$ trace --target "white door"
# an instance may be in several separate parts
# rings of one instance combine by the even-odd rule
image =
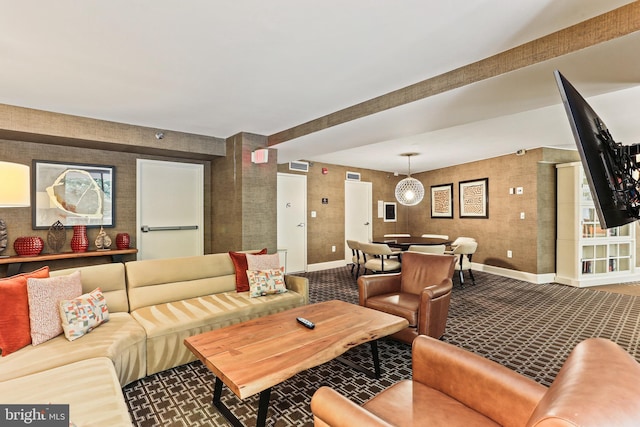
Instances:
[[[372,240],[372,184],[369,182],[353,181],[345,181],[345,262],[351,263],[352,256],[351,251],[346,244],[346,240],[352,240],[368,242]]]
[[[182,163],[137,159],[137,235],[138,259],[150,259],[202,255],[204,251],[203,232],[203,190],[204,168],[201,164]]]
[[[277,180],[277,238],[278,250],[286,251],[286,262],[285,269],[287,273],[300,272],[306,271],[307,263],[307,235],[306,218],[307,180],[305,175],[278,173]]]

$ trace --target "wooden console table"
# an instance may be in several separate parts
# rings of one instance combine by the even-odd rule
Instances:
[[[12,256],[0,258],[0,265],[7,264],[7,276],[11,276],[20,273],[21,268],[23,263],[46,261],[55,260],[92,257],[105,256],[111,256],[113,262],[121,262],[122,256],[128,254],[134,254],[138,252],[138,250],[134,248],[130,249],[121,249],[94,251],[78,252],[68,252],[43,254],[35,256]]]

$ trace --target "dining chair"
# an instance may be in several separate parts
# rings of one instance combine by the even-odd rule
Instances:
[[[352,257],[351,274],[354,275],[354,269],[355,271],[355,277],[357,278],[360,271],[360,267],[364,265],[364,259],[362,254],[360,250],[360,242],[353,240],[346,240],[347,246],[351,249]]]
[[[461,244],[465,242],[475,242],[476,240],[475,238],[469,237],[460,236],[455,239],[450,245],[450,249],[445,250],[445,253],[452,254],[454,249]]]
[[[459,244],[451,253],[457,257],[455,268],[458,273],[459,278],[461,287],[464,287],[464,277],[463,272],[468,271],[470,277],[473,285],[475,285],[475,279],[471,267],[471,260],[472,256],[477,250],[478,243],[474,241],[470,241]]]
[[[359,247],[363,255],[364,261],[364,270],[363,275],[368,270],[375,273],[381,273],[397,271],[401,270],[401,265],[400,258],[396,259],[392,259],[389,257],[398,256],[398,252],[391,249],[388,244],[376,243],[368,243],[360,242]]]
[[[429,253],[444,254],[446,246],[443,244],[441,245],[410,245],[407,250],[411,252]]]

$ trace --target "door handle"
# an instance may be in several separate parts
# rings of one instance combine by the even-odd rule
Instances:
[[[156,227],[152,227],[145,225],[141,227],[141,231],[147,233],[145,232],[156,231],[163,231],[184,230],[197,230],[198,226],[197,225],[189,226],[176,226]]]
[[[299,227],[303,227],[306,225],[304,223],[300,223],[296,226]]]
[[[371,223],[367,222],[363,224],[366,226],[371,225],[369,224]]]

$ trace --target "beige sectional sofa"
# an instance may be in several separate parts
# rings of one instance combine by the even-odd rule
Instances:
[[[186,337],[228,325],[303,305],[308,303],[308,279],[301,277],[285,275],[288,292],[251,299],[248,292],[235,292],[235,267],[227,253],[190,257],[107,264],[55,271],[51,275],[66,275],[80,269],[84,293],[99,287],[103,290],[111,319],[83,337],[71,342],[61,335],[37,346],[30,345],[0,359],[0,404],[32,404],[51,403],[70,404],[70,421],[78,426],[91,425],[131,425],[121,387],[145,376],[196,360],[182,342]]]

